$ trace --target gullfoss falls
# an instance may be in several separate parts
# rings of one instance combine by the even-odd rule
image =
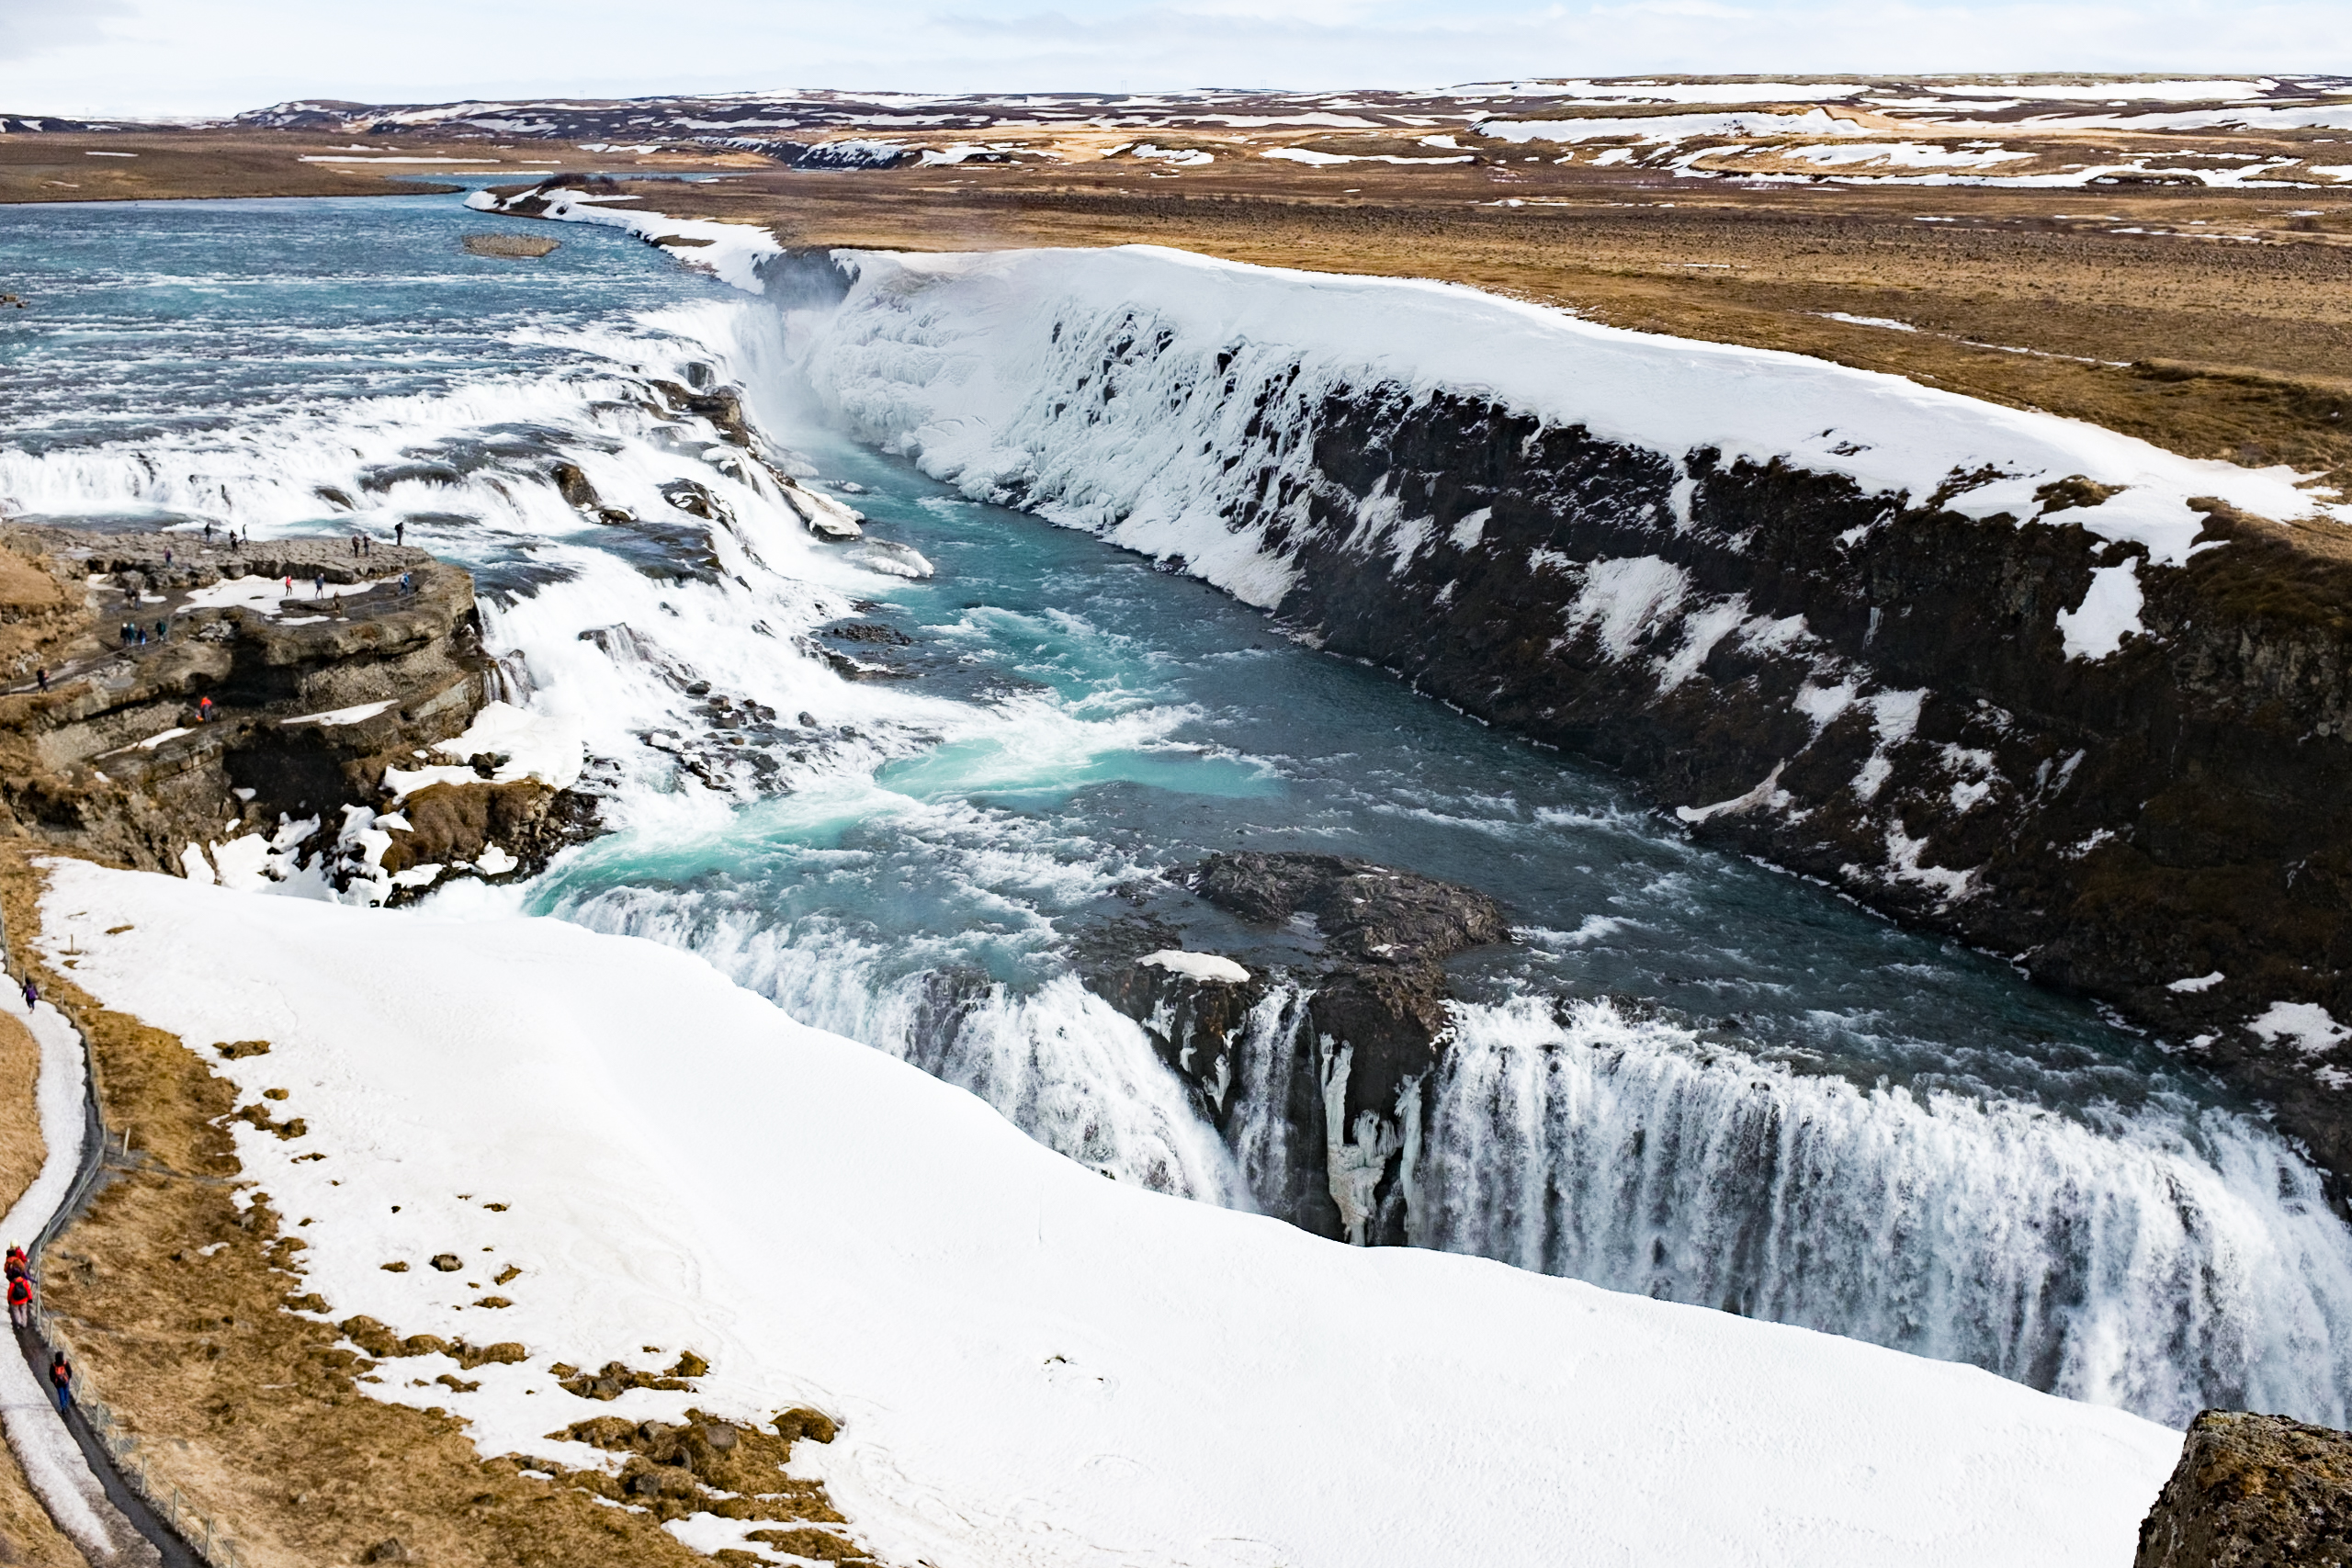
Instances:
[[[1450,1036],[1395,1162],[1406,1240],[1628,1292],[1878,1342],[2178,1425],[2202,1405],[2247,1404],[2339,1425],[2352,1409],[2352,1242],[2311,1164],[2244,1098],[2164,1049],[1956,942],[1899,927],[1693,835],[1615,775],[1480,722],[1267,617],[1300,582],[1318,427],[1294,395],[1242,380],[1251,363],[1296,362],[1281,312],[1244,294],[1230,398],[1203,424],[1158,387],[1094,372],[1102,344],[1162,333],[1133,278],[1044,255],[929,288],[915,264],[868,259],[845,302],[728,288],[609,229],[578,228],[536,271],[458,252],[453,200],[85,214],[71,244],[52,214],[14,217],[11,241],[71,324],[135,306],[150,354],[64,329],[35,340],[0,489],[29,517],[334,536],[393,531],[474,570],[509,702],[573,727],[602,830],[527,884],[444,879],[411,919],[458,920],[531,911],[695,953],[803,1023],[848,1036],[978,1095],[1043,1145],[1110,1178],[1233,1209],[1280,1209],[1272,1175],[1301,1157],[1293,1059],[1318,933],[1254,927],[1192,897],[1187,871],[1220,850],[1322,851],[1451,879],[1501,901],[1512,938],[1448,961]],[[1272,988],[1245,1026],[1217,1121],[1099,984],[1104,966],[1164,948],[1224,953]],[[2150,558],[2188,548],[2182,478],[2092,452],[2145,501],[2099,521]],[[1442,538],[1374,487],[1355,543],[1400,572],[1497,524],[1463,517]],[[1589,624],[1646,650],[1668,602],[1707,589],[1657,573],[1665,590],[1593,606]],[[1258,513],[1231,512],[1223,458],[1262,445],[1276,459]],[[1668,523],[1696,480],[1669,465],[1615,476]],[[1057,358],[1057,288],[1095,312],[1085,355]],[[1898,459],[1794,430],[1860,484]],[[1724,621],[1723,649],[1809,635],[1749,612]],[[813,527],[814,496],[858,514],[854,537]],[[262,242],[290,261],[264,274],[238,262]]]

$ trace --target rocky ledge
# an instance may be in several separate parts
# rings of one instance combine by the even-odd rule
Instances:
[[[2135,1568],[2340,1568],[2352,1563],[2352,1434],[2301,1423],[2283,1416],[2209,1409],[2192,1422],[2178,1465],[2141,1528]]]
[[[310,863],[340,885],[362,877],[398,899],[430,883],[417,866],[463,864],[489,875],[517,875],[542,863],[583,816],[581,804],[547,777],[519,775],[506,754],[469,749],[463,741],[495,694],[496,667],[481,648],[471,576],[419,550],[334,538],[244,543],[194,534],[91,532],[21,525],[0,527],[0,663],[15,679],[0,699],[0,835],[47,840],[130,866],[196,875],[230,876],[220,850],[243,842],[237,872],[267,876]]]
[[[1096,964],[1091,981],[1098,993],[1138,1021],[1227,1140],[1264,1149],[1265,1167],[1250,1172],[1267,1210],[1323,1235],[1375,1245],[1404,1244],[1407,1149],[1418,1146],[1425,1083],[1441,1061],[1450,1028],[1444,959],[1471,947],[1509,938],[1502,908],[1487,895],[1419,874],[1329,854],[1240,852],[1212,855],[1186,879],[1200,898],[1252,924],[1282,931],[1300,955],[1295,972],[1252,971],[1229,958],[1166,949]],[[1275,1087],[1260,1103],[1281,1106],[1278,1122],[1246,1141],[1236,1122],[1237,1086],[1247,1081]]]

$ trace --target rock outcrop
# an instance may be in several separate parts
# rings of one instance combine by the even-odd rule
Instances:
[[[2342,1568],[2352,1563],[2352,1435],[2274,1416],[2209,1409],[2189,1427],[2180,1461],[2142,1526],[2134,1568]]]
[[[1374,1245],[1403,1245],[1408,1152],[1419,1145],[1423,1086],[1440,1064],[1450,1024],[1443,960],[1469,947],[1508,939],[1502,908],[1484,894],[1415,874],[1330,854],[1240,852],[1212,855],[1188,879],[1201,899],[1259,926],[1282,929],[1301,957],[1274,975],[1196,954],[1163,951],[1092,965],[1095,989],[1139,1022],[1228,1142],[1238,1145],[1265,1209],[1318,1234]],[[1244,1128],[1236,1121],[1244,1084],[1264,1124]]]
[[[463,732],[491,697],[495,668],[481,646],[471,576],[415,549],[377,544],[361,555],[345,540],[217,541],[187,533],[101,533],[16,525],[0,533],[0,652],[17,681],[0,698],[0,835],[48,840],[139,868],[195,873],[209,845],[252,833],[284,839],[289,825],[309,824],[322,850],[336,837],[345,806],[381,807],[386,771]],[[552,790],[538,784],[436,784],[409,805],[408,829],[387,854],[389,871],[424,860],[471,860],[504,841],[503,855],[543,862],[566,817]]]

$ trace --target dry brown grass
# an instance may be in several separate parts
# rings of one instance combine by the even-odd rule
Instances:
[[[38,1044],[24,1026],[12,1017],[0,1013],[0,1213],[12,1206],[39,1171],[45,1155],[36,1096],[40,1055]],[[0,1447],[0,1564],[29,1564],[39,1568],[80,1568],[84,1559],[54,1527],[28,1486],[12,1453]],[[15,1353],[12,1344],[0,1347],[0,1353]],[[4,1239],[12,1243],[27,1239],[12,1236]]]
[[[46,1154],[35,1099],[40,1060],[39,1045],[26,1027],[11,1015],[0,1014],[0,1212],[5,1212],[19,1198],[40,1169]]]
[[[212,197],[384,195],[453,188],[434,179],[441,172],[490,172],[530,159],[536,166],[514,171],[529,178],[552,171],[550,165],[594,166],[600,163],[561,144],[530,143],[501,148],[475,141],[439,141],[421,137],[354,152],[351,137],[269,131],[151,130],[0,134],[0,203]],[[725,165],[726,158],[673,161],[684,166]],[[369,156],[427,160],[402,164],[369,163]],[[668,167],[673,160],[638,159],[635,164]]]
[[[659,1528],[662,1517],[690,1510],[701,1469],[656,1464],[641,1450],[660,1448],[660,1433],[619,1441],[639,1451],[617,1480],[592,1472],[548,1481],[524,1476],[513,1459],[481,1460],[452,1416],[378,1403],[355,1386],[377,1364],[345,1343],[342,1332],[285,1310],[308,1293],[295,1270],[302,1247],[264,1201],[240,1213],[230,1200],[241,1170],[222,1122],[236,1110],[233,1089],[195,1049],[136,1019],[107,1010],[33,954],[40,874],[22,847],[0,844],[0,900],[13,953],[89,1038],[108,1125],[128,1133],[134,1155],[50,1253],[47,1303],[76,1348],[88,1384],[139,1437],[147,1462],[233,1535],[253,1568],[316,1568],[352,1563],[389,1539],[434,1565],[689,1565],[707,1562]],[[839,1520],[817,1487],[775,1474],[807,1417],[789,1412],[775,1435],[734,1429],[709,1480],[775,1495],[744,1516],[788,1522]],[[596,1402],[560,1396],[549,1427],[593,1418]]]

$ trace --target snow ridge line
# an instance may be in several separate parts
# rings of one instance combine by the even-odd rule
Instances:
[[[46,1348],[70,1349],[42,1305],[35,1305],[30,1339],[17,1334],[18,1355],[0,1355],[0,1412],[8,1443],[33,1490],[57,1526],[96,1568],[179,1568],[183,1564],[243,1568],[242,1561],[212,1520],[187,1517],[175,1491],[172,1505],[157,1503],[142,1464],[137,1476],[118,1461],[130,1444],[115,1438],[113,1413],[87,1392],[86,1371],[76,1365],[74,1405],[104,1459],[94,1459],[43,1386],[30,1358]],[[43,1168],[0,1223],[0,1236],[19,1237],[38,1221],[40,1228],[25,1246],[37,1280],[45,1249],[77,1216],[103,1172],[110,1140],[96,1094],[86,1040],[52,1002],[28,1008],[17,985],[0,988],[0,1008],[19,1019],[33,1034],[41,1051],[37,1099],[45,1151]],[[180,1529],[196,1524],[208,1549],[201,1551],[164,1521],[166,1509]],[[119,1506],[111,1493],[129,1495],[145,1506],[141,1518]],[[113,1486],[96,1470],[101,1462],[111,1474]]]

